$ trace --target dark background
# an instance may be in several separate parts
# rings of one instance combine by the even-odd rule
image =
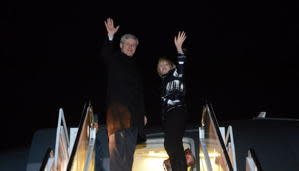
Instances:
[[[91,101],[96,113],[102,114],[104,106],[106,87],[106,72],[103,64],[97,59],[95,46],[97,41],[102,41],[106,35],[104,20],[108,17],[112,17],[117,25],[121,25],[117,36],[127,33],[132,33],[138,36],[140,40],[140,45],[137,50],[138,62],[141,67],[144,80],[145,98],[149,123],[148,127],[160,125],[159,106],[159,79],[156,73],[156,63],[159,56],[168,56],[175,57],[175,48],[173,40],[178,31],[184,30],[187,34],[187,39],[184,46],[187,50],[186,77],[190,118],[189,123],[198,126],[203,105],[207,102],[212,104],[219,121],[249,119],[257,115],[261,111],[266,111],[268,117],[276,117],[299,118],[298,99],[299,72],[297,59],[298,55],[298,19],[296,15],[298,8],[298,3],[287,3],[283,1],[260,2],[248,1],[237,2],[217,1],[208,1],[192,3],[182,2],[141,2],[137,3],[129,2],[90,2],[20,1],[5,1],[1,6],[0,40],[1,70],[1,136],[1,147],[5,148],[17,145],[30,145],[32,135],[36,130],[44,128],[53,128],[57,126],[58,110],[62,107],[69,126],[78,126],[84,103]]]

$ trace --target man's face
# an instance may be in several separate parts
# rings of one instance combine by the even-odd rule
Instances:
[[[136,50],[137,46],[137,41],[133,39],[129,39],[125,40],[126,41],[120,43],[121,52],[127,55],[128,56],[132,57],[134,54]]]

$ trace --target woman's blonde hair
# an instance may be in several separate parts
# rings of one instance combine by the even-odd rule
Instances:
[[[161,57],[158,59],[157,68],[156,69],[159,76],[163,76],[162,75],[159,71],[159,64],[162,62],[166,62],[171,65],[171,67],[172,69],[176,67],[176,66],[173,62],[173,61],[165,57]]]

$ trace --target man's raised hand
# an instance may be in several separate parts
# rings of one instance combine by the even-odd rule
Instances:
[[[113,19],[111,18],[109,18],[105,21],[104,21],[107,32],[109,37],[113,37],[116,32],[118,31],[119,27],[120,26],[115,27],[114,24]]]

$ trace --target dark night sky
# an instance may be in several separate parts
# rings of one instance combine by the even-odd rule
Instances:
[[[290,4],[279,2],[264,3],[251,1],[233,2],[222,1],[200,2],[192,4],[176,3],[172,2],[167,4],[143,2],[136,4],[112,2],[104,4],[103,2],[57,2],[49,1],[27,2],[8,1],[2,6],[1,15],[0,39],[1,71],[1,130],[14,128],[18,136],[14,135],[12,131],[4,132],[4,137],[21,142],[30,143],[31,137],[34,131],[41,128],[56,127],[59,107],[63,107],[67,121],[70,126],[77,126],[80,118],[84,103],[91,99],[96,113],[102,112],[106,89],[106,73],[103,65],[96,57],[95,45],[97,40],[103,40],[106,33],[103,21],[108,17],[114,18],[116,25],[121,25],[117,36],[126,33],[132,33],[138,36],[141,41],[137,51],[138,61],[141,66],[144,80],[145,98],[149,120],[149,126],[159,125],[159,79],[155,71],[155,67],[158,57],[163,55],[174,56],[175,50],[173,39],[177,32],[183,30],[188,34],[185,46],[188,51],[188,57],[186,65],[186,72],[190,118],[190,123],[198,123],[204,103],[208,100],[213,106],[219,120],[229,120],[248,119],[257,115],[261,110],[266,111],[270,117],[286,117],[299,118],[298,100],[299,94],[298,87],[299,83],[298,54],[298,20],[295,16],[298,9],[298,4]]]

